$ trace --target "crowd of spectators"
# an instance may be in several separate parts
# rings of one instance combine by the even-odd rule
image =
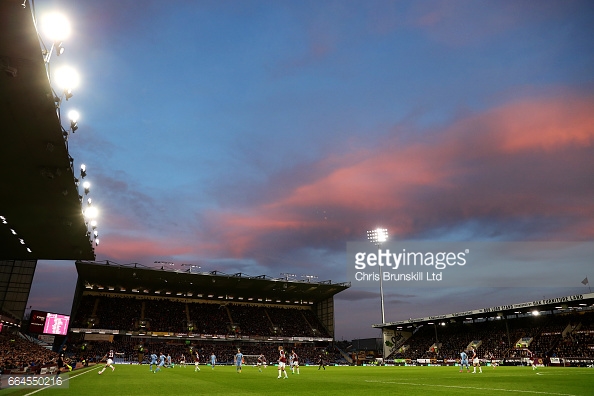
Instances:
[[[192,332],[200,334],[223,335],[264,336],[318,337],[330,337],[323,325],[311,309],[304,309],[266,306],[254,304],[244,304],[224,303],[220,304],[193,302],[173,299],[138,299],[131,297],[116,297],[85,295],[81,299],[73,320],[71,327],[107,329],[131,331],[139,330],[142,323],[147,331],[182,333]]]
[[[12,371],[24,371],[38,374],[42,367],[55,362],[58,356],[58,354],[39,345],[23,339],[16,335],[0,336],[0,373],[6,374]]]
[[[144,313],[142,320],[146,320],[147,324],[147,330],[166,332],[187,332],[187,327],[183,326],[186,322],[186,304],[184,303],[160,299],[162,300],[145,300],[144,305],[145,306]]]
[[[506,320],[493,320],[480,323],[463,324],[459,323],[449,323],[445,326],[431,325],[426,325],[416,329],[414,333],[405,343],[405,348],[400,348],[391,353],[388,359],[402,358],[411,359],[427,358],[448,359],[458,359],[461,351],[468,350],[470,345],[474,343],[478,344],[477,353],[480,358],[491,356],[495,359],[502,359],[521,355],[518,351],[527,348],[532,356],[547,357],[565,357],[594,358],[594,312],[583,315],[551,315],[535,317],[528,317]],[[529,340],[529,344],[525,346],[515,344],[522,339]]]

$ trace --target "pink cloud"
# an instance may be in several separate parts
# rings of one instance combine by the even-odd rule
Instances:
[[[397,136],[390,136],[377,150],[347,153],[338,159],[334,157],[321,162],[315,168],[326,169],[331,162],[332,170],[311,178],[310,182],[294,187],[279,198],[259,203],[241,212],[212,212],[206,217],[207,231],[200,234],[199,246],[205,246],[213,253],[222,248],[236,257],[249,256],[259,249],[296,248],[305,241],[312,246],[323,245],[339,235],[342,239],[359,234],[369,226],[370,219],[379,219],[396,234],[404,237],[474,219],[489,219],[492,224],[531,218],[535,225],[531,232],[539,232],[537,222],[544,222],[557,230],[592,233],[594,222],[590,219],[572,227],[582,216],[592,219],[594,204],[589,198],[592,189],[578,180],[592,180],[594,169],[593,141],[594,137],[594,98],[571,95],[561,97],[533,98],[507,103],[497,108],[463,118],[424,139],[411,143],[401,142]],[[208,243],[203,245],[202,240],[210,241],[213,234],[218,240],[233,241],[224,246]],[[319,210],[328,211],[327,215],[321,216]]]
[[[146,258],[151,259],[157,257],[172,257],[178,255],[182,255],[192,251],[192,248],[184,241],[172,237],[166,238],[162,235],[152,238],[145,235],[131,236],[120,235],[111,233],[101,238],[101,244],[95,248],[98,260],[108,259],[124,263],[132,261],[136,263],[139,259]]]

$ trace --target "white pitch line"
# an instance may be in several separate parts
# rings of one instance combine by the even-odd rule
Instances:
[[[435,387],[454,388],[461,389],[478,390],[491,391],[497,391],[519,393],[542,394],[546,395],[565,396],[577,396],[572,394],[557,393],[541,391],[521,390],[514,390],[499,388],[470,387],[470,386],[443,385],[435,384],[409,383],[405,382],[383,381],[367,380],[364,382],[372,382],[389,384],[404,385],[422,386]]]
[[[71,379],[90,372],[97,369],[99,367],[97,366],[86,371],[75,375],[64,378],[63,381],[68,381]],[[25,395],[23,396],[29,396],[46,389],[57,385],[49,385],[47,386],[42,388],[36,389],[36,390]]]

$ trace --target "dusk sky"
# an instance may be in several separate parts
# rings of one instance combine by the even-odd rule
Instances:
[[[280,273],[318,276],[318,280],[347,281],[346,242],[365,241],[366,231],[381,226],[389,230],[391,240],[520,241],[592,241],[594,237],[594,3],[590,1],[300,1],[215,0],[211,1],[39,1],[35,2],[37,18],[51,10],[65,13],[73,25],[62,56],[52,58],[52,70],[66,64],[79,71],[81,83],[63,109],[80,111],[79,129],[68,142],[76,167],[86,163],[92,198],[100,211],[97,260],[150,265],[157,261],[200,265],[203,270],[280,277]],[[588,292],[580,281],[593,272],[575,274],[575,288],[556,288],[553,281],[538,288],[450,288],[386,290],[386,320],[391,321]],[[379,290],[352,288],[336,296],[336,337],[347,339],[380,336],[371,324],[380,323]],[[29,303],[35,309],[69,313],[77,277],[73,262],[39,261]]]

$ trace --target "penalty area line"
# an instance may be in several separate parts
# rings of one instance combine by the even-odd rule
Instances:
[[[95,367],[81,373],[70,376],[63,379],[63,381],[69,381],[70,379],[78,377],[78,376],[86,374],[95,370],[98,368],[98,364],[97,367]],[[46,389],[49,388],[56,386],[57,385],[48,385],[48,386],[41,388],[35,390],[35,391],[28,393],[23,396],[29,396]]]
[[[459,389],[478,390],[491,391],[496,391],[518,393],[538,394],[560,396],[577,396],[572,394],[558,393],[542,391],[522,390],[514,390],[502,388],[471,387],[471,386],[444,385],[436,384],[410,383],[406,382],[384,381],[369,380],[365,380],[365,382],[390,384],[401,385],[423,386],[432,387],[452,388]]]

